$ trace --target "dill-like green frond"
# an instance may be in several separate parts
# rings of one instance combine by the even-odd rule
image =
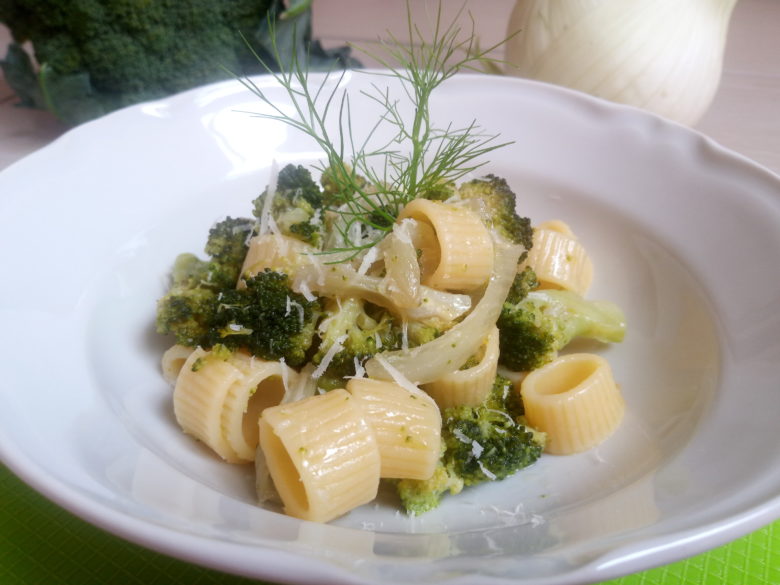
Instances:
[[[411,10],[407,2],[407,39],[403,42],[388,32],[388,40],[380,41],[381,53],[358,48],[385,68],[367,73],[397,79],[403,90],[400,97],[413,113],[410,117],[403,114],[402,102],[386,88],[374,83],[361,95],[380,107],[381,114],[373,125],[359,139],[352,121],[352,100],[342,82],[347,71],[331,72],[317,81],[309,75],[306,56],[292,52],[287,70],[274,71],[256,54],[258,60],[286,92],[293,109],[292,115],[284,110],[249,78],[240,78],[241,82],[271,110],[255,116],[282,122],[312,138],[325,154],[325,161],[319,169],[327,174],[337,196],[327,207],[339,217],[334,226],[342,243],[325,251],[339,252],[343,261],[374,245],[390,230],[400,210],[410,201],[458,180],[485,164],[484,155],[509,143],[497,142],[498,136],[484,133],[475,121],[461,127],[436,125],[431,117],[430,104],[432,94],[441,84],[463,70],[477,70],[500,43],[483,50],[476,41],[473,18],[469,15],[471,26],[465,33],[458,23],[464,16],[463,6],[449,24],[443,21],[441,3],[436,14],[431,38],[427,38],[413,21]],[[335,126],[326,122],[337,116]],[[279,51],[274,42],[273,52]]]

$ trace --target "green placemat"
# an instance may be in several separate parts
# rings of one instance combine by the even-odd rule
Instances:
[[[148,550],[108,534],[63,510],[29,488],[4,467],[0,465],[0,585],[104,585],[109,582],[130,585],[243,585],[267,583],[232,576],[186,563]],[[602,585],[780,585],[780,520],[741,539],[704,554],[670,565],[610,581]]]

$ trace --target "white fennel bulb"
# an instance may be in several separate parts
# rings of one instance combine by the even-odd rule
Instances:
[[[708,109],[720,84],[723,56],[730,17],[737,0],[518,0],[510,18],[508,33],[513,36],[506,45],[506,73],[564,86],[612,101],[639,107],[686,125],[694,125]]]

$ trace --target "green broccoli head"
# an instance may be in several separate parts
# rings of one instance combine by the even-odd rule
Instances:
[[[226,219],[217,223],[210,230],[204,251],[212,258],[209,263],[206,281],[214,288],[218,289],[235,287],[239,277],[248,248],[248,241],[253,232],[255,223],[252,219],[227,217]]]
[[[310,171],[303,166],[288,164],[279,171],[276,190],[273,196],[270,212],[277,227],[284,234],[301,240],[316,247],[320,247],[323,235],[322,215],[323,211],[323,195],[317,183],[313,181]],[[261,220],[269,193],[266,189],[254,202],[254,216]]]
[[[558,290],[538,290],[529,292],[520,302],[505,302],[498,320],[500,351],[499,363],[513,371],[527,371],[538,368],[556,357],[557,353],[577,337],[587,338],[606,343],[621,342],[625,334],[625,318],[621,309],[612,302],[587,300],[573,292]]]
[[[338,207],[350,199],[353,194],[352,192],[344,192],[348,189],[347,185],[357,185],[361,188],[368,186],[368,181],[348,165],[342,164],[338,164],[324,168],[320,180],[322,187],[323,204],[327,207]]]
[[[331,389],[344,386],[346,377],[355,375],[357,366],[379,351],[397,349],[401,344],[400,334],[389,313],[382,309],[367,304],[364,300],[352,296],[339,300],[331,299],[325,309],[327,316],[321,323],[319,327],[320,344],[312,359],[313,363],[320,365],[327,355],[330,359],[324,372],[318,381],[319,386],[326,389]],[[335,354],[334,347],[338,350]]]
[[[461,492],[464,486],[463,479],[448,469],[440,460],[431,478],[424,480],[401,479],[395,483],[397,493],[405,510],[410,514],[417,516],[436,508],[440,505],[442,497],[448,493],[455,495]]]
[[[307,361],[308,353],[315,336],[316,323],[322,314],[319,300],[308,301],[304,296],[290,290],[288,275],[266,270],[246,279],[246,288],[222,290],[217,297],[218,305],[210,322],[208,346],[221,344],[232,350],[243,349],[260,358],[270,360],[284,359],[286,363],[293,367],[301,366]]]
[[[234,219],[229,217],[211,227],[205,249],[210,258],[203,261],[193,254],[185,253],[178,256],[174,263],[171,275],[172,281],[170,289],[157,303],[156,329],[160,334],[173,334],[177,343],[188,346],[208,345],[211,323],[218,304],[217,297],[221,290],[235,288],[247,249],[247,241],[255,223],[248,219]]]
[[[279,171],[277,181],[277,196],[281,196],[289,200],[303,199],[310,205],[315,208],[322,207],[323,203],[321,189],[313,179],[309,170],[301,165],[288,164]]]
[[[420,197],[427,199],[441,201],[445,201],[451,197],[456,193],[456,187],[454,183],[450,182],[439,182],[427,188],[420,193]]]
[[[190,288],[174,286],[165,296],[158,300],[157,306],[156,327],[157,332],[164,335],[170,334],[174,336],[176,343],[190,347],[201,346],[208,344],[211,319],[216,310],[218,293],[211,289],[199,287]]]
[[[529,266],[518,272],[514,279],[506,298],[505,303],[516,304],[523,300],[530,292],[538,288],[540,283],[534,270]]]
[[[463,406],[445,409],[443,413],[442,435],[443,451],[438,465],[432,477],[426,480],[403,479],[396,483],[396,490],[406,511],[418,515],[437,507],[445,493],[457,494],[466,486],[503,479],[535,462],[541,455],[544,445],[545,435],[536,432],[520,423],[523,410],[519,396],[510,380],[498,375],[491,392],[483,404],[475,407]]]
[[[503,237],[512,242],[523,245],[527,251],[531,249],[533,232],[529,218],[518,216],[516,209],[516,196],[505,180],[489,173],[486,177],[465,182],[459,187],[456,198],[465,202],[479,213],[485,223],[497,230]],[[519,259],[524,260],[524,256]]]
[[[210,2],[202,0],[115,0],[101,2],[93,0],[5,0],[0,3],[0,20],[11,29],[14,40],[9,58],[0,62],[9,81],[23,103],[50,110],[68,124],[77,124],[124,106],[161,97],[232,76],[231,71],[240,76],[266,72],[255,56],[260,54],[270,68],[277,69],[268,22],[273,21],[282,44],[280,59],[289,59],[293,53],[307,54],[310,68],[317,69],[356,65],[347,48],[325,49],[319,43],[311,42],[311,9],[283,12],[282,3],[274,0],[232,0],[228,2]],[[31,61],[15,55],[27,40],[32,43],[36,60],[42,66],[36,71]]]
[[[446,447],[443,459],[445,467],[452,473],[461,478],[466,486],[478,484],[483,482],[503,479],[536,461],[540,456],[544,446],[539,435],[518,422],[517,411],[521,409],[511,382],[505,378],[497,376],[493,391],[484,404],[476,407],[462,406],[445,409],[443,416],[442,438]]]

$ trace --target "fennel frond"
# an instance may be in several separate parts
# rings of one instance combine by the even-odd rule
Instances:
[[[338,253],[341,260],[352,258],[374,245],[390,230],[400,210],[410,201],[452,184],[485,164],[484,155],[510,143],[497,141],[498,135],[484,133],[475,120],[463,126],[437,126],[432,119],[430,104],[433,90],[462,70],[479,71],[491,58],[487,55],[502,43],[481,50],[476,39],[473,18],[469,15],[471,26],[465,33],[458,23],[465,14],[462,6],[451,22],[444,22],[441,3],[437,10],[431,39],[413,22],[411,10],[407,2],[407,39],[403,42],[388,32],[388,39],[379,41],[380,53],[356,47],[381,65],[383,69],[364,71],[374,76],[396,78],[402,87],[401,100],[391,94],[389,89],[375,82],[360,95],[377,105],[381,112],[374,124],[359,138],[352,120],[352,99],[343,83],[347,70],[331,71],[323,77],[310,77],[305,56],[293,51],[287,69],[275,71],[255,52],[256,58],[285,91],[292,106],[292,114],[285,111],[248,77],[238,79],[271,110],[252,115],[282,122],[312,138],[324,154],[324,162],[314,165],[320,172],[326,173],[336,195],[327,208],[339,218],[333,223],[340,242],[324,251]],[[404,106],[410,107],[411,116],[405,115]],[[279,48],[272,43],[274,59]],[[336,124],[328,124],[334,115]]]

